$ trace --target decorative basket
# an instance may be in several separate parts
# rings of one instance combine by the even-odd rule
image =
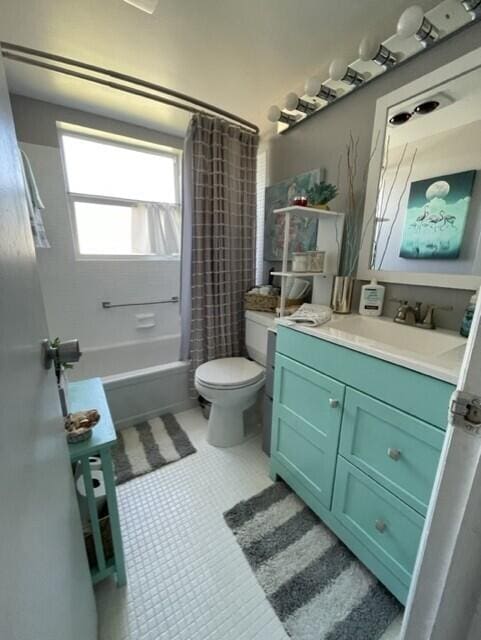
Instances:
[[[244,297],[246,310],[270,312],[275,313],[276,308],[280,306],[280,296],[276,295],[265,295],[246,293]],[[304,298],[297,299],[286,299],[286,307],[293,306],[299,306],[304,302]]]
[[[110,517],[106,508],[105,509],[104,513],[99,515],[99,523],[102,545],[106,561],[110,560],[114,556],[112,533],[110,523]],[[85,545],[87,553],[88,561],[90,568],[96,567],[97,563],[94,539],[93,533],[88,525],[83,532]]]

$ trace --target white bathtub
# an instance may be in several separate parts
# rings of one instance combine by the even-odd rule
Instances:
[[[149,418],[171,412],[181,411],[192,406],[193,402],[189,395],[189,362],[178,361],[180,335],[170,335],[147,341],[123,343],[107,347],[82,349],[82,359],[68,375],[69,380],[76,380],[94,377],[102,377],[113,419],[117,427],[122,428]]]

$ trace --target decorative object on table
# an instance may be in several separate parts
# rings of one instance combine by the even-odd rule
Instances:
[[[269,261],[282,261],[285,215],[274,213],[274,210],[289,206],[295,198],[306,197],[309,189],[315,184],[321,181],[321,169],[315,169],[266,188],[265,199],[265,223],[264,246],[264,260]],[[316,249],[317,227],[318,220],[314,217],[297,213],[292,216],[290,232],[289,251],[289,259],[293,252],[303,252]],[[323,176],[326,171],[322,170]]]
[[[328,203],[338,195],[338,189],[335,185],[322,181],[315,184],[307,191],[307,197],[308,205],[315,208],[324,209],[329,209]]]
[[[118,441],[112,451],[115,469],[116,483],[119,485],[181,459],[196,452],[195,448],[175,417],[171,413],[152,418],[139,424],[123,429],[118,434]]]
[[[84,441],[91,437],[93,427],[100,421],[100,415],[98,411],[94,409],[91,410],[83,411],[68,414],[65,418],[64,423],[65,429],[67,433],[67,443],[72,444]]]
[[[292,271],[299,272],[306,272],[308,269],[308,252],[296,253],[298,252],[292,254]]]
[[[469,335],[474,314],[477,301],[477,292],[471,296],[469,304],[467,305],[463,316],[462,323],[460,329],[460,333],[462,336],[467,338]]]
[[[406,259],[455,259],[459,258],[473,187],[476,170],[471,170],[448,175],[439,176],[411,183],[399,256]]]
[[[376,279],[372,279],[370,283],[362,286],[361,290],[359,310],[359,315],[372,316],[381,316],[382,312],[385,292],[385,287],[378,284]]]
[[[298,206],[304,206],[304,207],[308,206],[308,201],[307,197],[302,196],[300,197],[295,197],[292,202],[293,205]]]
[[[224,519],[234,535],[259,583],[290,638],[297,640],[312,638],[319,640],[341,640],[360,637],[357,633],[362,620],[363,638],[380,638],[392,623],[397,623],[403,609],[399,603],[346,547],[283,482],[276,482],[260,493],[237,504],[224,514]]]
[[[324,272],[324,268],[326,252],[317,250],[308,252],[307,257],[308,255],[307,264],[307,271],[319,273]]]
[[[348,276],[336,276],[334,279],[331,306],[334,312],[338,314],[347,314],[351,313],[353,290],[355,278]]]

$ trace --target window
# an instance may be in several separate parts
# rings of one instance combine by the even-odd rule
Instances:
[[[180,153],[159,148],[145,147],[62,130],[61,138],[68,194],[71,204],[75,233],[75,240],[79,256],[111,257],[115,256],[145,258],[159,257],[176,258],[180,257],[181,221],[180,194]]]

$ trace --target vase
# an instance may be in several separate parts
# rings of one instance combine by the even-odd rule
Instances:
[[[331,305],[334,313],[343,314],[347,314],[351,313],[351,308],[354,284],[355,279],[350,276],[335,276],[333,285],[333,289]]]
[[[310,206],[310,207],[321,210],[325,210],[329,211],[330,209],[328,204],[313,204],[308,206]]]

